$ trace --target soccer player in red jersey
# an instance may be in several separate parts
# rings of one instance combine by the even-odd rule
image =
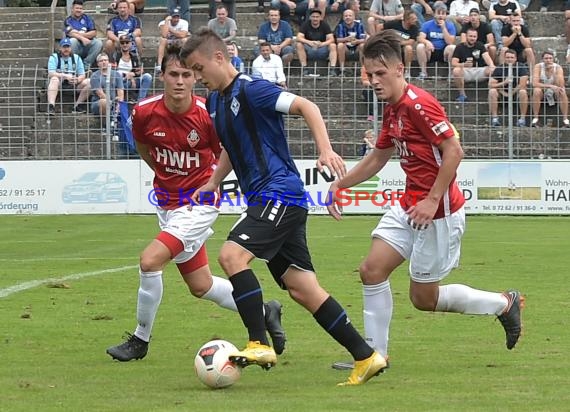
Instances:
[[[138,324],[134,333],[128,335],[127,341],[106,350],[113,359],[124,361],[143,358],[147,354],[151,331],[163,292],[162,275],[163,270],[170,260],[174,260],[192,295],[214,302],[222,307],[237,311],[232,294],[233,288],[228,279],[212,276],[208,262],[205,241],[214,232],[211,228],[218,215],[219,210],[214,199],[217,194],[203,197],[203,202],[194,203],[190,200],[193,190],[205,184],[213,173],[221,150],[221,146],[203,99],[193,94],[195,79],[193,71],[185,67],[179,56],[180,47],[172,46],[163,60],[161,77],[164,83],[164,93],[143,100],[136,105],[133,111],[133,133],[140,156],[155,173],[153,190],[148,197],[157,207],[157,214],[161,231],[143,251],[140,257],[140,285],[138,293],[137,316]],[[280,324],[281,306],[276,300],[264,304],[266,325],[277,353],[283,353],[285,336]]]
[[[389,280],[390,274],[405,261],[409,260],[410,285],[409,296],[415,307],[423,311],[454,312],[467,314],[496,315],[505,329],[507,349],[513,349],[521,332],[520,308],[523,298],[518,291],[495,293],[473,289],[464,285],[439,283],[459,264],[461,238],[465,228],[464,198],[456,182],[456,172],[463,155],[456,130],[449,121],[443,108],[433,95],[405,81],[398,34],[389,29],[368,39],[363,50],[363,65],[377,97],[387,103],[384,110],[382,130],[376,143],[375,149],[342,178],[332,183],[330,190],[333,194],[340,189],[353,187],[377,174],[384,167],[396,150],[400,158],[400,164],[406,175],[406,191],[414,196],[405,196],[383,216],[372,234],[372,243],[369,253],[360,267],[360,274],[363,285],[365,334],[368,342],[382,355],[387,356],[388,336],[393,304]],[[338,220],[342,212],[333,201],[328,207],[329,213]]]

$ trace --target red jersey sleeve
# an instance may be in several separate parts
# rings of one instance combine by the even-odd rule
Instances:
[[[438,146],[443,140],[456,137],[456,133],[454,128],[447,118],[446,114],[442,106],[436,101],[434,97],[426,93],[423,97],[430,96],[427,98],[418,99],[417,103],[408,106],[408,116],[410,120],[415,126],[420,133],[434,145]]]

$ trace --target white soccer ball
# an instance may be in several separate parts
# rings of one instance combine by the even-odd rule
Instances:
[[[241,377],[241,368],[228,360],[229,354],[239,351],[232,343],[224,340],[213,340],[204,344],[197,352],[194,363],[196,373],[201,382],[211,388],[224,388],[232,385]]]

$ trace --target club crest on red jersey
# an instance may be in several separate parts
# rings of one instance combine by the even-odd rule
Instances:
[[[190,147],[194,148],[198,143],[200,139],[200,138],[196,130],[194,129],[192,129],[192,130],[187,137],[187,140],[190,146]]]

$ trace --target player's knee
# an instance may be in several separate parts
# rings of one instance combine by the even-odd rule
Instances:
[[[144,253],[140,256],[139,264],[140,266],[140,270],[143,272],[152,272],[160,270],[161,268],[155,258],[148,254]]]
[[[434,299],[431,295],[429,296],[425,294],[417,292],[413,290],[410,290],[410,300],[416,309],[423,311],[434,311],[436,307],[437,303],[437,299]]]
[[[383,282],[388,278],[389,274],[382,270],[383,269],[371,264],[366,260],[362,262],[359,268],[360,277],[364,285],[365,284],[377,284]]]

